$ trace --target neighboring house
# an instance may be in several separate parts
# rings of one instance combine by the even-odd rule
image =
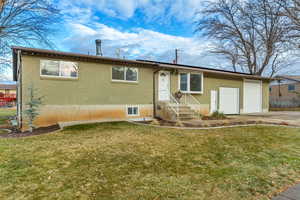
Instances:
[[[16,84],[12,84],[0,83],[0,107],[10,107],[15,106],[16,100]]]
[[[19,82],[18,92],[18,119],[20,126],[24,125],[25,118],[22,114],[28,100],[28,88],[31,83],[40,91],[39,95],[44,97],[43,105],[39,116],[35,123],[38,126],[47,126],[62,122],[101,120],[107,121],[128,119],[141,120],[157,117],[170,120],[191,119],[195,117],[195,113],[206,115],[214,111],[218,110],[227,114],[233,114],[263,112],[267,112],[269,104],[269,85],[270,79],[263,77],[246,74],[200,67],[141,60],[128,60],[46,50],[20,47],[13,47],[13,64],[14,80]]]
[[[5,95],[16,95],[16,84],[10,84],[0,83],[0,94]]]
[[[300,76],[278,76],[270,85],[270,105],[273,107],[296,107],[300,106]]]

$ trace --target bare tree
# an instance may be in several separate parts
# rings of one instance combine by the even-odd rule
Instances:
[[[288,22],[288,18],[280,14],[283,10],[282,6],[278,5],[275,0],[218,0],[207,2],[206,6],[199,14],[203,17],[198,21],[197,31],[202,34],[217,41],[218,45],[215,52],[223,55],[232,62],[234,70],[241,69],[238,71],[245,71],[251,74],[258,75],[267,75],[272,76],[279,72],[286,63],[286,55],[291,49],[291,43],[289,39],[292,30]]]
[[[234,72],[238,72],[239,71],[238,66],[239,57],[238,50],[236,47],[229,44],[230,45],[222,45],[224,46],[216,45],[216,47],[214,49],[209,52],[211,53],[218,54],[223,56],[226,59],[230,61],[231,61],[231,65]],[[242,68],[239,70],[243,70],[243,68]]]
[[[284,15],[290,18],[293,24],[295,29],[299,31],[300,31],[300,0],[281,0],[279,1],[280,5],[284,7]]]
[[[51,25],[59,21],[59,11],[52,5],[51,1],[47,0],[0,0],[0,57],[2,60],[8,58],[10,54],[10,47],[13,45],[21,45],[36,46],[34,45],[53,47],[53,45],[51,42],[50,37],[54,30]],[[6,62],[4,63],[0,61],[0,74],[4,67],[8,66]]]

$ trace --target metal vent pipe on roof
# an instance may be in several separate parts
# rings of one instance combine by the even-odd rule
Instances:
[[[96,55],[99,56],[103,56],[102,49],[102,41],[100,39],[96,39],[95,41],[96,45]]]

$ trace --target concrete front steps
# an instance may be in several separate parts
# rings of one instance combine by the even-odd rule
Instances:
[[[199,115],[193,110],[188,106],[186,105],[170,105],[168,106],[172,109],[170,110],[174,110],[178,111],[178,116],[176,116],[177,120],[184,121],[196,119],[199,119]]]

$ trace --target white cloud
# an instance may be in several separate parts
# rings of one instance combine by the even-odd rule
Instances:
[[[142,13],[144,18],[151,20],[155,19],[163,22],[170,21],[165,19],[171,19],[173,18],[179,21],[183,21],[192,22],[195,16],[195,12],[199,10],[203,4],[203,0],[125,0],[79,0],[75,1],[65,0],[60,0],[60,8],[65,11],[64,14],[75,16],[83,16],[83,20],[90,16],[90,12],[101,12],[112,17],[127,19],[133,17],[138,9]]]
[[[185,64],[209,66],[217,67],[216,66],[217,59],[211,59],[211,55],[206,52],[213,46],[209,41],[199,40],[198,38],[190,37],[182,37],[165,34],[141,28],[132,29],[128,31],[121,31],[103,24],[97,23],[93,23],[93,25],[89,27],[85,25],[76,23],[70,23],[68,29],[73,30],[71,33],[72,35],[64,40],[63,44],[69,47],[69,51],[94,54],[95,52],[95,44],[94,40],[100,38],[103,42],[103,50],[104,56],[115,57],[117,49],[121,49],[121,55],[131,59],[148,59],[168,62],[172,62],[174,58],[174,52],[176,48],[180,49],[179,58],[180,63]]]

